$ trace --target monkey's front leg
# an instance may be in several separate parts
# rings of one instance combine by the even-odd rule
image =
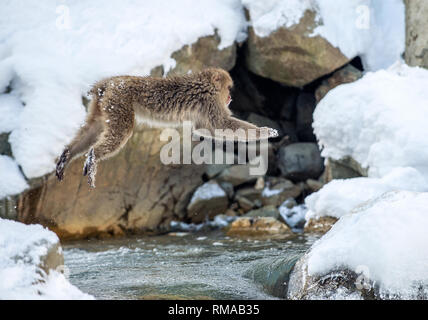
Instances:
[[[92,147],[89,152],[83,168],[83,174],[84,176],[88,176],[88,184],[93,188],[95,188],[95,178],[97,170],[97,165],[95,155],[94,148]]]

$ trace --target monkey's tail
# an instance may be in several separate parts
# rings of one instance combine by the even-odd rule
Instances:
[[[104,82],[103,81],[99,81],[101,82],[98,82],[89,90],[87,94],[90,95],[92,95],[94,97],[101,97],[103,96],[106,89],[106,86]]]

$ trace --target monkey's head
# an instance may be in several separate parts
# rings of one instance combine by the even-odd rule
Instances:
[[[220,68],[209,68],[202,71],[207,77],[218,93],[221,100],[227,108],[232,100],[231,98],[230,91],[233,86],[233,81],[231,77],[228,72]]]

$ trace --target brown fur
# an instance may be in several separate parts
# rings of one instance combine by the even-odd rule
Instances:
[[[62,181],[64,169],[70,160],[93,148],[93,154],[97,161],[105,159],[117,153],[126,143],[132,134],[136,119],[156,127],[167,127],[176,126],[185,121],[191,121],[195,130],[204,128],[209,130],[213,136],[215,129],[230,129],[234,131],[238,129],[257,129],[256,139],[260,138],[260,128],[247,122],[234,118],[228,107],[230,100],[230,92],[233,82],[228,72],[215,68],[210,68],[195,74],[162,78],[127,76],[118,76],[102,80],[95,84],[91,90],[92,98],[86,122],[70,145],[66,148],[57,165],[57,177]],[[245,131],[235,136],[226,134],[226,139],[249,140]],[[270,131],[270,136],[276,136],[274,131]],[[85,174],[88,169],[85,164]]]

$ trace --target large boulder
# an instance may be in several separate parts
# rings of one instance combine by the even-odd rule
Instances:
[[[324,168],[323,160],[321,157],[320,152],[316,143],[296,143],[280,147],[278,155],[278,165],[281,172],[284,177],[294,181],[304,181],[311,178],[316,179],[320,176]]]
[[[41,223],[57,233],[62,239],[71,239],[101,236],[121,235],[126,233],[162,231],[169,226],[169,222],[174,218],[181,219],[185,218],[187,204],[196,187],[202,184],[202,177],[204,170],[204,166],[188,165],[164,165],[160,160],[160,149],[166,143],[159,141],[160,130],[150,129],[142,129],[135,132],[124,148],[119,154],[99,164],[95,189],[90,189],[82,174],[83,158],[75,159],[66,170],[64,181],[60,182],[52,175],[48,178],[38,187],[29,190],[20,195],[17,207],[18,220],[27,223]]]
[[[428,28],[428,2],[425,0],[405,0],[406,12],[406,45],[405,58],[408,65],[415,66],[419,66],[428,68],[428,34],[426,31]]]
[[[297,24],[287,27],[281,27],[275,31],[266,36],[259,36],[252,27],[249,28],[247,45],[245,53],[247,66],[253,72],[259,75],[279,82],[289,86],[301,87],[323,76],[332,72],[346,64],[350,60],[341,53],[339,49],[333,46],[326,40],[320,36],[311,36],[312,32],[317,25],[315,12],[308,10]]]

